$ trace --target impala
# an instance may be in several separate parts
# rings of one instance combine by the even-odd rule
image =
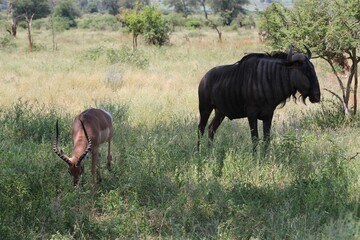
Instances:
[[[68,157],[62,150],[59,150],[58,145],[59,133],[58,120],[56,123],[56,137],[53,144],[53,149],[56,154],[70,166],[68,170],[73,179],[73,183],[75,187],[78,184],[80,177],[84,170],[84,165],[83,161],[89,151],[91,151],[92,157],[92,176],[93,186],[95,186],[97,181],[100,180],[100,174],[97,166],[99,163],[99,145],[108,141],[108,147],[107,166],[110,171],[111,169],[112,158],[111,151],[111,142],[113,134],[112,118],[111,114],[101,109],[90,108],[76,116],[72,124],[72,140],[73,146],[72,157]]]

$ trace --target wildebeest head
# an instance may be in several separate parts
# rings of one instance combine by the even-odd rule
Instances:
[[[294,54],[292,52],[292,46],[290,46],[290,51],[287,59],[290,64],[291,62],[292,70],[290,76],[294,84],[298,91],[301,95],[303,102],[305,103],[306,98],[309,97],[310,102],[315,103],[320,102],[320,89],[318,79],[315,71],[314,66],[310,61],[311,55],[311,51],[305,46],[307,51],[307,55],[301,54],[300,53]]]

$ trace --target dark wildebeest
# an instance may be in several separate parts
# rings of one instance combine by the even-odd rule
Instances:
[[[209,139],[213,140],[215,132],[223,120],[226,115],[230,120],[234,119],[247,117],[249,123],[253,145],[253,150],[255,150],[258,142],[258,135],[257,120],[263,120],[263,131],[266,147],[268,146],[270,139],[270,130],[274,111],[279,104],[285,105],[286,101],[292,96],[296,99],[295,94],[299,92],[304,103],[308,96],[311,102],[316,103],[320,101],[320,91],[318,79],[313,65],[310,61],[311,53],[307,47],[307,55],[292,53],[292,46],[290,46],[290,50],[288,54],[284,53],[263,54],[255,53],[246,55],[237,63],[230,65],[217,66],[206,73],[200,82],[198,90],[199,100],[200,122],[198,126],[198,149],[200,142],[200,138],[203,134],[211,112],[215,109],[215,115],[209,126]]]

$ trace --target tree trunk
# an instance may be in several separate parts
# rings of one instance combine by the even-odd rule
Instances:
[[[358,80],[358,64],[360,60],[360,58],[358,59],[356,51],[356,49],[355,47],[352,51],[352,55],[354,66],[354,78],[355,76],[354,91],[353,89],[354,93],[353,92],[354,96],[354,115],[358,114],[357,113],[357,98]]]
[[[31,33],[31,29],[32,21],[34,14],[31,14],[33,15],[29,18],[26,14],[25,17],[25,19],[27,23],[28,34],[29,46],[29,51],[32,52],[33,46],[33,42]]]
[[[18,17],[14,15],[14,10],[13,3],[10,1],[8,4],[8,15],[10,18],[11,24],[10,29],[6,30],[13,36],[16,37],[17,31]]]
[[[202,5],[205,17],[206,21],[208,19],[208,15],[206,10],[205,1],[207,0],[203,0],[201,1],[201,5]]]
[[[17,26],[18,22],[17,17],[13,17],[11,21],[11,27],[10,34],[15,37],[16,37],[17,31]]]
[[[137,34],[133,34],[133,50],[137,49],[137,39],[138,35]]]

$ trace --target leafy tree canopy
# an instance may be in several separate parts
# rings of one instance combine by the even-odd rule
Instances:
[[[176,13],[183,13],[185,17],[192,13],[193,8],[198,7],[199,3],[203,0],[180,0],[182,1],[176,0],[165,0],[164,3],[166,5],[173,8]]]
[[[126,10],[124,14],[123,20],[129,30],[133,35],[133,45],[135,49],[137,46],[137,38],[139,35],[143,35],[147,43],[161,46],[169,42],[169,35],[170,29],[167,23],[164,19],[159,9],[153,5],[145,6],[142,10],[140,5],[136,5],[136,7],[132,10]]]
[[[342,93],[343,102],[347,107],[351,93],[354,93],[354,103],[356,103],[357,81],[357,65],[360,61],[360,13],[359,0],[303,0],[296,1],[293,9],[286,9],[280,4],[271,4],[263,14],[260,26],[261,31],[265,34],[265,38],[274,49],[283,49],[292,43],[300,49],[304,49],[304,45],[310,47],[315,54],[324,59],[330,64],[337,77]],[[337,73],[340,70],[350,70],[346,84],[344,84],[341,78]],[[353,112],[356,112],[356,104]],[[354,87],[351,86],[354,82]]]
[[[249,3],[249,1],[247,0],[209,0],[208,2],[211,8],[215,13],[219,13],[223,18],[224,20],[224,24],[229,25],[230,25],[232,21],[236,18],[239,13],[244,11],[245,10],[241,7],[245,4]]]
[[[61,0],[54,8],[54,16],[66,19],[69,23],[70,27],[75,27],[76,25],[75,18],[79,17],[80,16],[80,12],[78,8],[72,0]]]
[[[48,4],[48,0],[10,0],[9,3],[13,11],[13,16],[29,15],[28,16],[35,14],[34,15],[33,19],[36,19],[45,17],[49,15],[50,13],[50,9]]]

